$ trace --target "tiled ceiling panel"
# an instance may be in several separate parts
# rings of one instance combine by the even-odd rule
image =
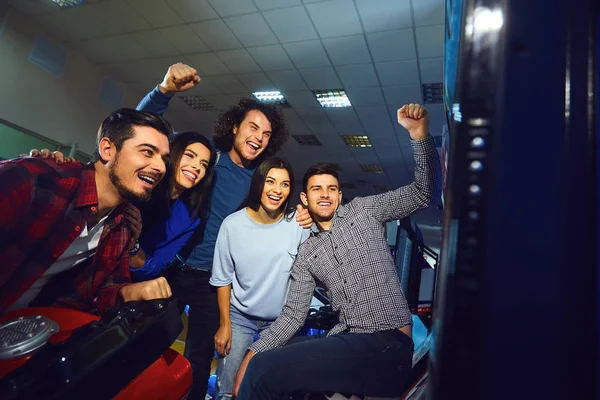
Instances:
[[[210,4],[205,0],[165,0],[166,3],[187,23],[209,20],[219,18],[219,15],[214,10]]]
[[[293,6],[302,4],[301,0],[254,0],[254,2],[258,8],[262,11],[264,11],[276,8],[281,8]]]
[[[223,20],[212,20],[210,21],[196,23],[189,25],[192,29],[212,51],[227,50],[241,48],[241,44]]]
[[[417,45],[417,49],[420,57],[425,58],[440,57],[444,49],[444,36],[445,34],[444,25],[436,25],[432,26],[418,27],[415,30]]]
[[[414,37],[412,28],[403,30],[397,30],[391,31],[370,33],[366,35],[374,62],[380,62],[402,60],[412,60],[417,58],[416,54]]]
[[[356,9],[352,0],[332,0],[319,3],[310,4],[306,6],[309,14],[321,38],[325,38],[359,34],[362,32],[360,21]]]
[[[355,35],[336,38],[324,39],[323,43],[332,62],[335,66],[345,65],[371,63],[372,61],[363,35]]]
[[[252,56],[264,71],[273,71],[294,69],[294,66],[281,45],[274,45],[270,46],[266,46],[249,48],[248,50]]]
[[[225,65],[217,56],[215,53],[204,53],[200,54],[187,55],[186,57],[191,63],[193,67],[200,71],[201,75],[211,76],[214,75],[220,75],[227,74],[231,72]]]
[[[254,4],[252,0],[208,0],[209,2],[221,18],[231,16],[251,13],[258,11]]]
[[[419,64],[420,70],[423,83],[430,83],[443,82],[444,78],[443,73],[443,58],[441,57],[439,58],[434,58],[420,59]]]
[[[265,12],[264,16],[271,28],[281,43],[294,42],[318,39],[318,36],[312,24],[304,7],[289,7]]]
[[[275,84],[279,90],[302,90],[307,88],[307,86],[303,79],[297,70],[286,70],[284,71],[273,71],[266,73],[269,77]]]
[[[374,63],[382,85],[385,86],[395,85],[400,86],[413,84],[419,81],[418,69],[416,60],[411,61],[403,61],[379,63]]]
[[[242,74],[237,75],[238,78],[250,92],[263,91],[271,91],[276,89],[275,85],[272,83],[265,73],[261,72],[254,73]]]
[[[155,28],[170,26],[184,23],[183,19],[163,0],[126,0],[127,3],[149,23]]]
[[[158,29],[158,32],[175,48],[182,54],[190,54],[207,52],[210,50],[206,45],[195,33],[188,25],[180,25],[176,26]]]
[[[229,70],[235,73],[243,73],[258,72],[261,70],[259,66],[254,61],[246,49],[237,49],[235,50],[222,51],[216,53],[217,57],[226,65]]]
[[[342,83],[345,88],[366,87],[370,87],[379,86],[379,82],[377,78],[373,64],[369,63],[370,64],[338,66],[335,69]]]
[[[347,191],[350,196],[372,194],[374,185],[379,187],[410,183],[414,165],[408,132],[396,123],[396,109],[407,103],[423,103],[421,84],[443,83],[444,17],[444,0],[101,0],[90,0],[69,9],[62,9],[46,0],[7,0],[21,14],[31,15],[31,25],[37,25],[57,37],[57,42],[83,54],[107,73],[107,77],[121,82],[143,95],[161,82],[169,66],[177,62],[187,63],[198,71],[202,81],[184,95],[201,96],[218,110],[197,112],[182,101],[172,101],[168,116],[175,126],[210,133],[216,113],[227,108],[242,96],[251,97],[254,91],[280,90],[291,108],[284,108],[287,123],[293,135],[313,135],[322,146],[300,146],[293,140],[286,142],[284,155],[290,159],[300,175],[311,163],[327,161],[338,163],[342,168],[344,182],[356,187]],[[321,108],[312,90],[341,90],[346,91],[352,107]],[[432,134],[439,135],[446,119],[443,104],[428,104]],[[373,148],[350,148],[344,144],[341,135],[367,135]],[[382,165],[385,172],[380,174],[363,172],[361,164]]]
[[[304,79],[307,83],[310,89],[317,90],[322,89],[320,90],[336,89],[342,86],[334,70],[331,66],[326,68],[321,68],[301,69],[300,72]]]
[[[277,44],[278,41],[265,21],[261,14],[256,13],[252,14],[229,17],[224,20],[234,34],[242,43],[245,47],[262,46],[266,45]]]
[[[413,26],[411,16],[410,4],[409,0],[356,0],[356,4],[360,13],[363,25],[366,32],[386,31],[389,30],[409,28]]]
[[[303,68],[310,68],[327,66],[331,65],[323,47],[319,40],[314,40],[312,41],[307,41],[283,44],[285,50],[294,64],[296,68],[300,69]]]

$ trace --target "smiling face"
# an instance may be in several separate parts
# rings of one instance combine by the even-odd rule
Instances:
[[[190,189],[197,185],[204,177],[210,161],[211,153],[209,149],[198,141],[187,146],[180,159],[175,171],[172,172],[175,174],[174,190],[177,197],[186,190]]]
[[[166,160],[169,154],[169,145],[167,136],[151,127],[143,126],[132,126],[134,135],[123,142],[121,149],[117,152],[115,146],[108,150],[110,154],[109,177],[110,181],[123,199],[131,201],[146,201],[150,199],[152,191],[164,176],[166,169]],[[101,140],[111,142],[107,137]]]
[[[327,174],[318,174],[310,177],[307,182],[306,191],[301,193],[301,199],[304,205],[307,206],[315,222],[319,223],[327,229],[331,223],[334,215],[342,199],[342,194],[339,188],[339,182],[334,176]]]
[[[261,208],[268,214],[273,215],[278,214],[283,212],[284,205],[290,194],[290,185],[291,187],[290,177],[286,169],[282,168],[271,168],[267,174],[265,179],[264,186],[261,197]]]
[[[239,165],[248,163],[255,160],[267,147],[272,133],[272,129],[271,124],[265,115],[261,112],[257,110],[249,110],[240,125],[233,128],[234,138],[232,150],[230,156],[233,162]]]

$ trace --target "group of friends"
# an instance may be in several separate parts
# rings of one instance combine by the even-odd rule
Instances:
[[[296,181],[290,163],[278,156],[289,134],[281,108],[255,100],[243,99],[221,114],[214,123],[211,140],[197,132],[175,133],[163,117],[173,96],[197,85],[201,81],[194,68],[180,63],[170,66],[162,82],[139,103],[137,110],[121,109],[110,114],[100,125],[93,161],[85,165],[56,153],[42,152],[42,157],[21,157],[0,163],[0,314],[25,307],[40,306],[68,307],[99,315],[121,302],[176,297],[182,308],[189,305],[185,355],[192,367],[193,385],[187,399],[205,399],[213,354],[218,351],[217,399],[286,399],[295,392],[333,391],[374,396],[400,395],[412,366],[412,318],[384,235],[384,223],[409,215],[432,204],[440,193],[440,163],[433,138],[429,134],[427,109],[415,103],[398,109],[398,122],[410,135],[415,161],[415,182],[382,194],[356,198],[344,205],[337,170],[330,164],[315,164],[303,174],[300,201],[291,198]],[[325,286],[331,305],[340,322],[325,335],[297,336],[308,315],[315,285]]]

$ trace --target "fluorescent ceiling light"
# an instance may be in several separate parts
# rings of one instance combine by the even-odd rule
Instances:
[[[306,146],[322,146],[322,145],[316,136],[312,135],[292,135],[293,139],[297,141],[299,145]]]
[[[346,144],[351,147],[372,147],[372,145],[368,137],[369,136],[361,135],[345,135],[347,136],[342,136],[343,139]]]
[[[62,8],[66,8],[74,6],[80,4],[84,2],[84,0],[51,0]]]
[[[347,96],[346,92],[342,89],[337,89],[333,90],[319,90],[313,91],[316,97],[322,107],[348,107],[352,106]]]
[[[375,164],[361,164],[361,167],[364,172],[381,173],[385,172],[384,171],[383,167],[381,165]]]
[[[178,97],[187,104],[193,109],[197,111],[205,111],[216,110],[216,107],[209,102],[201,96],[191,95],[187,95]]]
[[[268,102],[279,102],[284,100],[284,96],[278,91],[266,91],[264,92],[254,92],[253,94],[258,100]]]

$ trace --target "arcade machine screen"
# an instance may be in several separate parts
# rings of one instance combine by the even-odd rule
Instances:
[[[560,0],[549,4],[542,0],[446,0],[445,100],[448,119],[447,179],[445,184],[443,234],[433,327],[433,341],[429,367],[429,400],[530,398],[551,399],[598,399],[598,183],[598,71],[598,1],[589,0]]]

